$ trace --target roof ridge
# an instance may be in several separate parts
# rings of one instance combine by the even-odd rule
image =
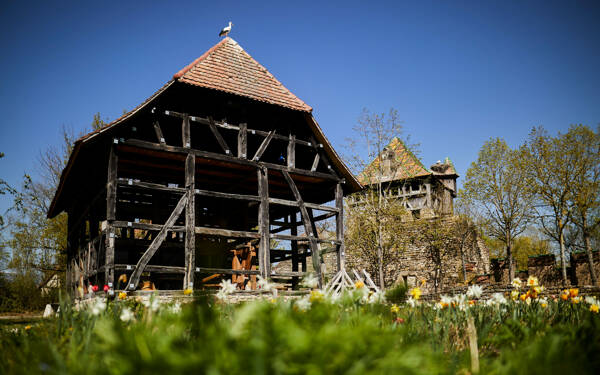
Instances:
[[[177,79],[184,75],[186,73],[212,53],[226,41],[230,40],[234,40],[229,37],[226,37],[212,47],[199,57],[197,58],[189,64],[173,75],[173,79]],[[235,43],[237,44],[238,43],[234,41]]]

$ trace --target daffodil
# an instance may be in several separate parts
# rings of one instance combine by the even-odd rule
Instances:
[[[413,288],[412,288],[409,293],[413,298],[415,300],[419,300],[420,297],[422,293],[421,289],[417,287]]]
[[[534,276],[529,276],[527,280],[527,286],[531,287],[535,287],[539,285],[538,280],[538,278]]]
[[[191,295],[193,293],[193,289],[189,288],[188,288],[184,290],[183,293],[185,295]]]
[[[477,285],[473,285],[469,287],[467,291],[467,296],[471,297],[475,299],[476,299],[480,298],[483,292],[483,288],[481,286]]]
[[[123,291],[121,292],[119,292],[118,297],[121,300],[123,300],[127,298],[127,293]]]
[[[512,283],[511,283],[514,288],[519,289],[520,289],[522,285],[522,281],[518,277],[514,279],[513,279]]]
[[[305,287],[310,288],[316,288],[318,285],[318,279],[312,274],[307,274],[303,279],[301,283],[300,284]]]
[[[392,313],[396,314],[400,312],[400,307],[395,304],[393,304],[390,309]]]
[[[320,290],[312,290],[310,294],[309,301],[312,303],[319,301],[320,301],[323,299],[324,295]]]
[[[300,299],[296,301],[295,300],[294,306],[297,310],[304,311],[310,309],[311,305],[311,303],[307,297],[304,297]]]
[[[600,309],[600,306],[597,304],[591,304],[589,310],[592,312],[598,314]]]
[[[579,290],[576,288],[572,288],[567,292],[569,292],[569,296],[572,298],[577,297],[579,293]]]
[[[577,304],[581,302],[582,298],[577,296],[578,297],[573,297],[572,296],[571,301],[573,304]]]
[[[365,286],[364,282],[363,282],[359,280],[360,281],[356,281],[354,285],[355,287],[355,289],[360,289],[364,287]]]
[[[567,301],[570,295],[570,294],[569,290],[563,290],[563,291],[560,296],[561,300],[566,301]]]
[[[133,320],[135,316],[133,312],[133,311],[126,307],[121,311],[120,318],[123,322],[127,322]]]
[[[517,300],[519,297],[519,291],[517,290],[513,290],[510,295],[512,300]]]
[[[29,330],[33,327],[30,325],[26,325],[24,329],[27,330]]]

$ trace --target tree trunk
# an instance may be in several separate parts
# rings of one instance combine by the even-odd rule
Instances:
[[[508,282],[510,283],[515,277],[515,273],[513,265],[512,244],[511,238],[507,235],[506,244],[506,251],[509,270],[509,278]]]
[[[593,286],[597,286],[597,279],[595,271],[594,264],[593,255],[591,247],[589,231],[587,228],[587,220],[585,216],[582,219],[582,229],[584,242],[587,255],[590,272],[591,281]]]
[[[561,274],[563,282],[563,286],[567,286],[568,282],[566,268],[565,246],[564,242],[563,227],[559,227],[559,242],[560,250],[561,270]],[[558,224],[561,225],[561,223]]]

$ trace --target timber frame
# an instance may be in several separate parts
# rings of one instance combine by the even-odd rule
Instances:
[[[272,278],[293,288],[307,271],[306,258],[310,256],[319,284],[323,286],[322,253],[337,253],[337,269],[344,269],[343,215],[344,211],[343,195],[358,191],[361,186],[339,159],[310,114],[234,95],[172,81],[138,108],[100,131],[82,138],[75,146],[48,215],[52,217],[64,210],[68,213],[68,248],[67,285],[74,295],[78,288],[85,290],[91,285],[105,284],[116,290],[136,290],[153,284],[161,290],[214,288],[220,279],[229,278],[242,289],[255,289],[257,276]],[[336,228],[334,238],[319,238],[318,222],[331,220]],[[272,263],[292,260],[292,272],[277,273],[271,270]],[[308,244],[308,251],[300,251],[299,242]],[[273,249],[273,242],[279,242],[279,248]]]

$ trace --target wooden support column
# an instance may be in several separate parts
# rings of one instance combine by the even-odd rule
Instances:
[[[185,186],[187,190],[188,199],[186,206],[185,226],[186,230],[185,237],[185,274],[184,278],[183,289],[193,289],[195,264],[195,156],[191,153],[186,157],[185,170]]]
[[[298,240],[291,240],[292,264],[292,272],[298,272],[299,270],[298,244]],[[296,210],[290,215],[290,221],[289,221],[291,225],[290,232],[292,236],[297,236],[297,227]],[[298,277],[292,277],[292,289],[296,289],[298,282]]]
[[[246,159],[247,157],[247,124],[242,122],[239,126],[238,139],[238,157],[241,158]]]
[[[158,121],[157,119],[155,122],[154,120],[153,126],[159,143],[164,145],[165,144],[165,140],[163,135],[162,130]]]
[[[258,188],[258,194],[261,199],[258,211],[258,223],[260,238],[258,253],[259,263],[259,270],[262,277],[266,278],[270,276],[270,236],[269,207],[268,184],[268,172],[267,168],[260,168],[257,170]]]
[[[338,183],[336,186],[335,197],[335,202],[336,206],[339,210],[336,216],[336,239],[342,243],[338,246],[337,257],[337,261],[338,271],[344,269],[345,265],[345,256],[344,233],[344,221],[343,198],[343,193],[342,184]]]
[[[190,148],[191,146],[191,136],[190,123],[188,114],[183,114],[182,131],[182,146],[185,148]]]
[[[287,151],[287,166],[291,168],[295,168],[295,151],[296,139],[295,135],[290,135],[289,137],[289,141]]]
[[[107,180],[106,217],[107,227],[106,225],[105,260],[105,283],[111,287],[114,285],[114,280],[115,238],[115,233],[113,223],[116,219],[116,206],[117,184],[117,167],[118,157],[117,157],[115,145],[113,143],[109,154]],[[115,138],[115,143],[118,142]]]
[[[318,242],[316,238],[316,234],[313,230],[314,223],[312,223],[306,207],[298,189],[295,183],[288,172],[285,170],[280,171],[286,180],[296,199],[298,207],[300,211],[306,234],[308,238],[312,256],[313,267],[317,276],[319,289],[323,287],[323,282],[321,272],[320,252]]]
[[[426,182],[428,183],[425,183],[426,191],[426,207],[428,208],[432,208],[431,193],[431,186],[430,182]]]

